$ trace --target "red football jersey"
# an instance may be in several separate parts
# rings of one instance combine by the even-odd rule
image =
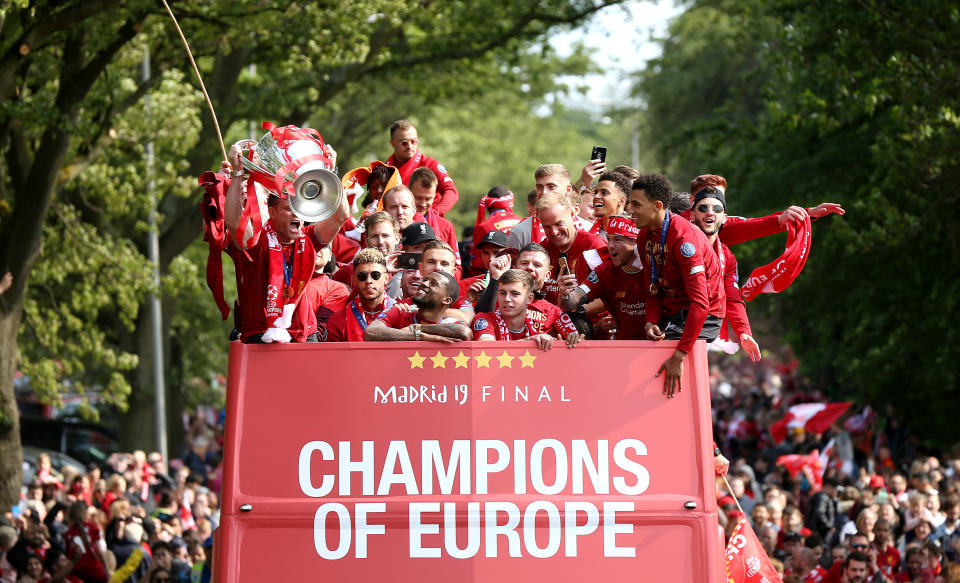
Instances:
[[[251,336],[265,332],[267,328],[266,313],[266,295],[269,275],[268,271],[269,257],[268,238],[262,233],[248,251],[249,259],[232,244],[230,250],[235,262],[238,275],[238,297],[241,339],[245,341]],[[309,301],[302,295],[296,305],[291,324],[288,331],[293,341],[303,341],[317,330],[316,318]],[[307,263],[312,274],[316,253],[313,242],[312,231],[316,225],[310,225],[302,229],[303,249],[295,249],[296,244],[284,246],[286,260],[291,261],[290,252],[307,254],[314,259]]]
[[[415,170],[421,167],[430,168],[438,178],[437,195],[432,207],[442,216],[450,210],[459,199],[459,194],[453,180],[449,175],[445,167],[436,160],[419,151],[402,165],[398,165],[392,154],[385,163],[398,169],[403,184],[408,184],[410,177]]]
[[[671,315],[683,309],[688,309],[685,329],[677,349],[688,353],[701,330],[708,314],[722,319],[725,315],[725,299],[719,261],[702,231],[683,218],[668,211],[667,217],[670,221],[662,250],[660,229],[655,233],[649,228],[641,229],[638,239],[638,249],[643,265],[646,298],[645,303],[646,321],[658,324],[662,316]],[[653,273],[651,256],[656,263],[657,278],[655,282],[651,280]],[[652,293],[651,286],[656,283],[656,293]]]
[[[645,339],[645,303],[644,278],[642,270],[630,273],[615,265],[608,259],[590,273],[580,286],[581,290],[587,294],[587,298],[591,300],[599,298],[617,322],[616,339]]]

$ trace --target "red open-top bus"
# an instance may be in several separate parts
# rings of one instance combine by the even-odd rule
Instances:
[[[700,341],[685,361],[682,392],[670,400],[662,395],[662,379],[654,373],[675,348],[675,342],[584,342],[572,350],[560,344],[541,352],[532,342],[404,343],[363,343],[231,346],[221,525],[218,529],[214,573],[217,582],[308,581],[476,582],[561,581],[720,583],[723,579],[722,539],[717,525],[706,346]]]

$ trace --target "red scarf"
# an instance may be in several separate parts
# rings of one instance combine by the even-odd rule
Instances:
[[[498,340],[512,340],[511,330],[502,316],[500,309],[497,309],[494,313],[495,322],[498,330]],[[538,333],[534,327],[534,322],[526,315],[529,314],[529,309],[525,314],[525,325],[526,337],[534,336]]]
[[[531,242],[540,243],[545,239],[545,234],[539,221],[535,213],[532,215],[531,236]]]
[[[598,218],[594,223],[590,229],[589,233],[594,235],[601,236],[601,232],[603,225],[603,218]]]
[[[778,259],[764,266],[754,270],[741,290],[745,300],[750,301],[762,293],[779,293],[788,287],[799,274],[805,264],[808,257],[811,244],[812,227],[810,218],[808,214],[802,224],[791,222],[788,228],[788,238],[785,251]]]
[[[282,319],[285,305],[296,303],[312,276],[315,264],[315,254],[311,245],[307,245],[307,237],[302,232],[293,244],[294,248],[292,265],[286,265],[282,247],[272,225],[272,221],[268,220],[264,227],[263,235],[267,237],[268,257],[267,267],[268,271],[265,304],[266,323],[270,327],[287,329],[289,324],[284,324]]]
[[[230,183],[230,179],[223,175],[208,171],[203,173],[198,180],[205,192],[201,206],[204,228],[204,234],[203,238],[208,244],[208,255],[206,267],[206,282],[213,295],[223,320],[226,320],[230,312],[230,308],[225,299],[224,294],[222,264],[222,253],[228,244],[223,209],[225,202],[225,193]]]

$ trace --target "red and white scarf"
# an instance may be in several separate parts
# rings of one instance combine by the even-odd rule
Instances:
[[[289,282],[286,281],[284,255],[282,246],[272,225],[272,221],[268,220],[264,226],[263,235],[267,237],[268,258],[267,267],[268,268],[265,304],[266,323],[269,327],[287,329],[290,325],[289,318],[284,318],[286,311],[292,316],[292,308],[296,303],[312,276],[315,264],[315,255],[312,251],[312,245],[308,251],[307,237],[302,232],[293,243],[292,271]],[[290,306],[289,310],[284,308]]]
[[[810,217],[806,216],[802,223],[791,222],[788,227],[788,238],[784,253],[774,261],[766,265],[753,270],[747,282],[741,289],[744,299],[749,302],[761,293],[779,293],[788,287],[800,273],[808,259],[812,237],[812,227]]]
[[[512,334],[510,329],[502,315],[500,309],[497,309],[494,313],[495,323],[497,327],[498,340],[512,340]],[[529,337],[538,334],[535,327],[535,323],[529,316],[529,309],[525,314],[524,326],[526,334],[524,337]]]

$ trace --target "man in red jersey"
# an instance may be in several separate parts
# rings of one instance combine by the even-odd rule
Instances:
[[[358,252],[353,261],[353,285],[357,295],[345,306],[332,315],[327,323],[327,342],[362,341],[364,332],[370,323],[385,310],[393,306],[393,300],[384,293],[388,277],[385,257],[379,250],[367,247]]]
[[[294,214],[287,198],[272,193],[268,200],[269,219],[262,229],[255,229],[249,221],[242,235],[237,232],[243,213],[242,172],[240,148],[234,145],[228,155],[233,179],[225,194],[224,219],[231,245],[237,250],[233,254],[239,274],[240,339],[246,343],[262,343],[318,340],[316,318],[308,302],[298,302],[313,274],[317,250],[329,245],[349,215],[346,198],[330,218],[303,228],[301,219]]]
[[[447,343],[462,340],[469,340],[471,336],[469,327],[461,321],[446,314],[459,294],[459,286],[456,280],[451,274],[441,271],[434,271],[423,278],[412,300],[419,310],[415,311],[404,310],[396,306],[382,313],[364,332],[364,339],[368,341],[382,341],[423,340]]]
[[[476,243],[476,250],[481,262],[480,274],[461,280],[462,297],[467,298],[471,303],[475,303],[494,277],[494,272],[498,275],[510,268],[511,259],[506,249],[507,235],[503,232],[494,230],[488,232]]]
[[[512,268],[501,275],[498,284],[498,308],[493,312],[482,313],[477,315],[473,323],[474,339],[483,341],[533,339],[541,349],[547,350],[552,346],[553,338],[547,331],[553,331],[565,340],[568,347],[573,348],[582,339],[569,317],[557,307],[543,302],[538,309],[532,309],[534,280],[528,272]]]
[[[394,151],[385,163],[399,170],[403,184],[408,184],[413,173],[417,168],[426,167],[432,170],[439,180],[437,197],[433,204],[433,208],[442,216],[446,214],[458,200],[459,195],[453,180],[449,175],[445,167],[436,160],[423,154],[419,149],[419,140],[417,131],[411,122],[404,120],[399,120],[390,125],[390,143]]]
[[[346,305],[350,296],[350,289],[345,285],[330,278],[325,269],[327,265],[331,264],[332,250],[328,247],[318,251],[316,258],[316,265],[313,277],[308,284],[302,300],[309,302],[310,308],[315,314],[317,320],[318,334],[322,342],[326,337],[326,325],[331,316]]]
[[[441,216],[433,206],[436,200],[438,183],[438,178],[430,168],[422,167],[415,170],[411,176],[408,186],[413,194],[416,211],[425,218],[425,222],[433,228],[437,238],[446,242],[455,252],[457,266],[455,275],[459,280],[463,272],[462,267],[462,261],[456,234],[456,229],[450,221]]]
[[[679,390],[684,358],[699,337],[712,343],[719,333],[725,311],[725,304],[719,262],[704,234],[685,219],[670,212],[667,208],[673,192],[671,184],[665,176],[657,174],[644,174],[634,181],[626,209],[641,230],[638,240],[638,251],[643,262],[646,290],[645,310],[647,338],[653,340],[680,339],[675,351],[661,366],[656,375],[664,374],[664,394],[671,397]]]
[[[435,239],[424,244],[422,255],[417,270],[421,282],[425,280],[427,276],[436,271],[441,271],[453,275],[455,267],[454,251],[443,241]],[[473,321],[474,313],[473,305],[463,297],[457,296],[447,314],[467,324]],[[417,308],[412,296],[408,296],[399,301],[400,309],[404,309],[414,312]],[[414,288],[414,294],[418,288]]]
[[[753,337],[746,311],[745,302],[740,291],[736,258],[728,246],[721,242],[719,237],[721,230],[727,219],[724,189],[718,181],[718,185],[705,185],[694,194],[691,216],[692,221],[707,237],[712,249],[719,260],[726,300],[726,317],[733,329],[736,341],[741,345],[754,362],[761,358],[760,348]]]
[[[525,271],[533,277],[534,283],[533,287],[534,301],[530,307],[535,307],[542,303],[550,304],[544,299],[546,295],[543,289],[550,266],[549,256],[545,248],[537,243],[528,243],[520,249],[513,264],[515,268]],[[497,303],[498,279],[504,272],[510,268],[510,255],[494,258],[490,264],[491,280],[476,303],[475,311],[478,313],[483,312],[493,312],[496,308]]]
[[[566,311],[573,311],[586,302],[599,298],[616,322],[615,339],[646,339],[644,313],[645,294],[641,260],[637,252],[637,236],[639,231],[632,219],[622,216],[605,217],[609,257],[586,277],[579,286],[562,287],[560,291],[561,307]]]
[[[574,225],[575,210],[568,197],[562,195],[548,194],[541,197],[537,204],[536,215],[542,227],[546,237],[544,246],[548,252],[551,264],[551,269],[547,279],[556,282],[563,276],[574,275],[562,283],[578,285],[607,257],[606,242],[596,235],[577,230]],[[556,304],[559,286],[547,284],[548,301]]]
[[[367,216],[363,223],[365,240],[368,247],[379,250],[387,260],[388,265],[394,263],[395,258],[401,253],[398,249],[401,241],[399,224],[393,216],[383,210]],[[341,266],[333,276],[334,280],[344,284],[353,289],[354,281],[353,274],[354,262]],[[388,271],[386,293],[393,298],[398,297],[400,288],[399,281],[394,281],[394,274]]]
[[[513,213],[514,194],[502,185],[493,188],[479,200],[476,220],[473,233],[474,244],[471,253],[469,275],[474,276],[480,274],[485,270],[477,246],[477,241],[482,241],[489,232],[500,231],[508,235],[514,226],[522,220]]]
[[[730,215],[720,236],[720,240],[728,246],[785,231],[790,222],[803,221],[807,213],[813,220],[832,214],[844,215],[845,211],[839,204],[825,202],[813,207],[805,208],[793,205],[783,211],[762,217],[748,218]],[[695,196],[698,191],[707,186],[720,186],[726,192],[726,181],[721,176],[710,174],[705,174],[696,177],[691,182],[690,196]],[[685,217],[689,219],[689,213],[684,213]]]
[[[595,188],[589,203],[593,211],[595,222],[589,232],[607,240],[607,223],[611,217],[616,216],[623,213],[628,195],[632,185],[632,180],[624,174],[612,171],[600,175],[598,183]]]

